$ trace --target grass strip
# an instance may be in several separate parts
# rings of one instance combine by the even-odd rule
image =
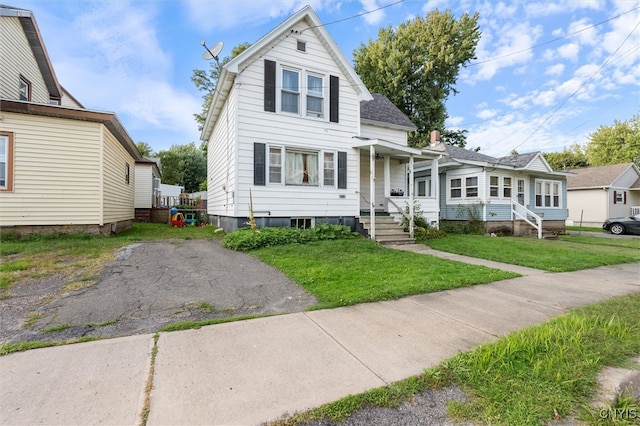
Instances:
[[[493,238],[477,235],[459,235],[449,234],[445,238],[429,240],[426,244],[432,248],[438,250],[505,263],[519,265],[554,272],[566,272],[616,264],[636,262],[640,261],[640,239],[613,239],[573,235],[561,236],[559,240],[545,240],[532,238],[514,237],[505,237]]]
[[[150,367],[147,380],[145,387],[145,394],[144,403],[142,411],[141,416],[140,426],[146,426],[148,421],[149,416],[151,407],[151,392],[153,388],[153,380],[155,373],[155,369],[156,359],[158,352],[158,346],[159,334],[155,333],[153,337],[154,342],[151,354]]]
[[[213,319],[198,321],[184,321],[172,323],[164,326],[158,332],[169,332],[186,330],[191,329],[198,329],[205,326],[226,323],[246,320],[280,315],[282,314],[256,314],[254,315],[247,315],[234,317]]]
[[[397,407],[400,403],[411,400],[414,395],[432,388],[456,385],[465,391],[469,399],[467,403],[453,402],[448,405],[448,415],[455,419],[480,424],[505,425],[541,425],[556,419],[583,415],[585,408],[596,389],[598,372],[606,366],[622,366],[631,357],[640,354],[640,293],[576,309],[542,324],[515,332],[495,342],[483,345],[442,362],[439,366],[426,370],[423,374],[357,395],[353,395],[294,416],[269,423],[276,426],[292,425],[321,420],[341,421],[364,407]]]
[[[86,336],[80,338],[56,341],[30,341],[14,343],[7,343],[0,345],[0,356],[8,355],[12,353],[25,351],[35,349],[65,345],[70,344],[81,343],[105,339],[103,338]]]
[[[486,283],[520,276],[514,273],[442,259],[431,256],[386,248],[366,239],[336,240],[321,241],[305,244],[293,244],[263,248],[249,253],[262,261],[275,267],[301,286],[320,302],[312,308],[320,309],[393,299],[415,294],[434,292]]]

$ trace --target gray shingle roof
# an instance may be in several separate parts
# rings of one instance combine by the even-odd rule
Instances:
[[[532,152],[530,153],[520,154],[501,157],[499,160],[500,164],[502,164],[519,168],[527,166],[540,152]]]
[[[360,117],[363,119],[384,123],[407,128],[413,130],[417,129],[417,128],[410,119],[387,98],[381,94],[373,93],[372,95],[374,99],[361,106],[360,111]]]
[[[599,166],[595,166],[570,170],[569,171],[577,175],[567,177],[568,189],[577,188],[602,187],[608,187],[626,170],[631,167],[632,163],[622,163],[624,164],[619,164]]]

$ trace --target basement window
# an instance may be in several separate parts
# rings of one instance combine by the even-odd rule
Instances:
[[[309,229],[313,227],[313,222],[314,222],[312,218],[307,218],[302,217],[298,218],[291,218],[291,228]]]

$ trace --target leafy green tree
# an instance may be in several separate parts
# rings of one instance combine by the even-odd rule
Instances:
[[[602,126],[590,135],[590,140],[586,147],[586,155],[589,165],[596,166],[610,164],[616,164],[628,162],[633,162],[640,167],[640,114],[637,114],[630,119],[623,121],[614,120],[613,126]]]
[[[136,146],[141,155],[148,158],[154,156],[153,151],[150,145],[145,142],[138,142],[137,141]]]
[[[562,170],[585,167],[589,165],[583,147],[578,144],[574,144],[568,148],[566,146],[561,152],[543,153],[544,158],[554,170]]]
[[[395,28],[390,27],[379,29],[377,40],[370,40],[367,45],[362,44],[354,52],[354,68],[370,91],[384,94],[418,126],[417,134],[411,136],[410,143],[414,146],[424,146],[428,143],[430,130],[439,129],[446,142],[464,146],[465,142],[464,131],[446,131],[444,124],[447,117],[445,102],[451,93],[456,93],[455,84],[461,67],[474,58],[475,50],[481,34],[478,24],[479,14],[463,14],[457,21],[449,9],[442,13],[436,9],[423,18],[419,17],[401,24]]]
[[[219,75],[220,75],[221,67],[227,63],[245,50],[250,46],[250,43],[245,42],[233,48],[230,55],[222,59],[219,67],[217,61],[211,61],[209,70],[195,69],[192,75],[191,80],[200,91],[204,92],[203,99],[202,109],[200,113],[193,115],[199,126],[199,130],[202,130],[205,122],[208,110],[211,103]]]
[[[202,151],[197,148],[194,142],[184,145],[174,145],[168,150],[161,151],[157,154],[161,160],[163,175],[163,183],[184,186],[186,192],[195,192],[200,190],[201,183],[207,179],[207,162],[206,157]]]

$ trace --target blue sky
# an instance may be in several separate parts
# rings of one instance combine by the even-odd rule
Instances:
[[[389,0],[212,0],[206,1],[184,0],[97,0],[7,0],[5,4],[33,11],[60,83],[88,108],[116,112],[135,142],[146,141],[156,152],[200,139],[193,115],[201,108],[201,95],[190,80],[193,69],[210,67],[210,63],[202,59],[201,39],[211,46],[222,40],[225,45],[220,57],[229,55],[232,47],[244,42],[253,43],[304,5],[310,3],[348,60],[359,45],[377,37],[378,30],[425,14],[434,9],[451,9],[455,15],[479,12],[482,36],[476,51],[477,60],[461,71],[456,87],[459,93],[447,101],[448,127],[467,129],[468,147],[480,147],[482,153],[497,156],[507,155],[514,149],[521,153],[533,151],[554,152],[576,143],[585,144],[590,134],[601,126],[628,119],[640,112],[640,2],[628,0],[501,1]]]

